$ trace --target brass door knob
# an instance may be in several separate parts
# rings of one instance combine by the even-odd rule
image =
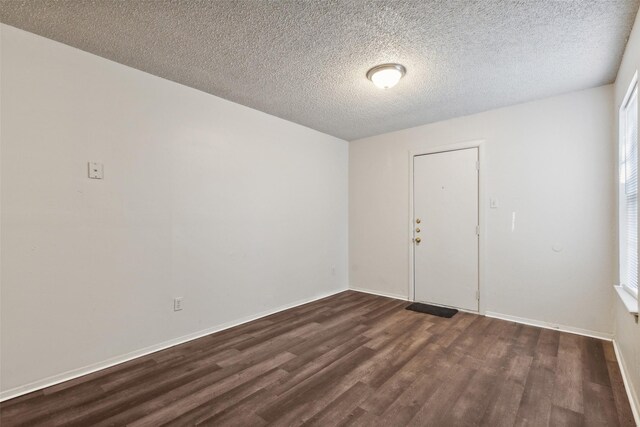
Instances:
[[[419,218],[417,218],[416,221],[417,224],[421,223],[421,219]]]
[[[415,231],[418,233],[421,231],[420,228],[416,228]]]
[[[421,242],[421,238],[420,237],[416,237],[415,240],[416,244],[419,244]]]

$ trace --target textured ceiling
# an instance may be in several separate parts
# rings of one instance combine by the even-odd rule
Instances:
[[[640,0],[458,0],[448,1],[346,0],[272,1],[154,0],[150,1],[82,0],[0,0],[0,21],[154,74],[345,139],[350,140],[504,106],[574,90],[602,85],[613,82]],[[364,76],[372,65],[398,61],[407,67],[407,75],[395,88],[385,91],[376,88]]]

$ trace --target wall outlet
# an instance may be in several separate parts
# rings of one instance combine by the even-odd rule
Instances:
[[[178,298],[174,298],[174,311],[181,311],[183,308],[183,297],[176,297]]]
[[[89,178],[94,179],[103,179],[103,164],[101,163],[93,162],[89,162],[88,165],[88,174]]]

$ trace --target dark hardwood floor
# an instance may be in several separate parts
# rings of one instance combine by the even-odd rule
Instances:
[[[350,291],[289,310],[5,402],[0,405],[1,426],[70,425],[86,426],[123,425],[143,426],[232,425],[239,426],[290,425],[437,426],[630,426],[634,424],[611,342],[522,325],[461,312],[449,319],[404,310],[406,302]]]

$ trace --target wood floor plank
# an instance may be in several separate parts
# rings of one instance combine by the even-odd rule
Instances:
[[[565,408],[554,405],[551,410],[550,419],[550,425],[554,426],[573,427],[580,427],[585,425],[584,416],[582,413],[578,413]]]
[[[448,348],[466,329],[470,325],[477,319],[477,317],[467,313],[461,312],[450,319],[438,319],[430,332],[439,338],[434,342],[444,348]]]
[[[284,352],[271,359],[250,367],[222,381],[194,391],[181,397],[177,396],[164,395],[160,400],[153,402],[156,406],[143,417],[132,422],[126,422],[127,425],[142,427],[143,426],[155,426],[172,419],[199,407],[223,395],[228,393],[227,398],[250,381],[255,382],[256,377],[264,376],[263,380],[269,382],[281,376],[282,372],[276,369],[281,364],[293,356],[289,353]],[[122,424],[122,413],[117,415],[119,419],[115,424]],[[114,423],[114,419],[109,419],[106,423]],[[223,405],[231,404],[223,400]],[[258,382],[259,389],[263,385]]]
[[[529,374],[529,371],[533,361],[533,357],[528,355],[514,354],[509,360],[507,366],[508,378],[524,387]]]
[[[533,356],[538,340],[538,338],[542,330],[541,328],[537,328],[532,326],[519,324],[517,328],[516,338],[515,345],[517,349],[518,354],[527,355]]]
[[[491,373],[478,370],[472,377],[462,392],[457,398],[444,418],[454,425],[479,425],[486,410],[491,400],[494,389],[499,387],[501,383],[498,382],[498,374],[495,372]]]
[[[431,368],[438,360],[438,353],[442,353],[442,348],[432,343],[427,345],[408,362],[402,368],[397,370],[387,381],[378,387],[371,397],[360,405],[366,411],[376,415],[382,415],[389,407],[403,393],[410,388],[423,373]]]
[[[584,418],[584,426],[601,426],[620,425],[619,419],[616,408],[612,392],[609,387],[587,381],[584,384],[585,407]]]
[[[228,426],[252,426],[249,420],[261,420],[260,425],[265,425],[268,423],[256,414],[262,409],[268,407],[269,403],[277,397],[274,393],[270,392],[268,387],[260,390],[231,405],[225,409],[208,417],[195,425]],[[245,419],[247,423],[244,425]]]
[[[174,410],[172,414],[163,417],[159,424],[173,427],[197,425],[205,423],[212,418],[226,409],[259,391],[270,384],[279,380],[286,376],[287,372],[279,368],[275,368],[243,384],[217,396],[213,394],[206,396],[199,405],[188,410]],[[171,405],[175,408],[176,405]]]
[[[515,425],[516,419],[524,391],[524,385],[517,382],[511,379],[506,379],[501,383],[501,386],[494,389],[486,408],[479,423],[480,426],[495,427],[505,427]]]
[[[344,357],[362,346],[368,341],[368,338],[361,336],[354,336],[353,338],[345,342],[304,365],[298,369],[290,372],[290,376],[282,381],[275,388],[273,392],[279,395],[288,391],[297,386],[312,376],[323,370],[329,366],[336,363],[341,363]]]
[[[361,345],[369,340],[361,335],[362,331],[367,328],[363,325],[355,325],[350,324],[335,330],[337,326],[329,330],[327,334],[322,334],[305,341],[302,343],[289,348],[288,351],[298,356],[284,365],[282,369],[293,372],[308,364],[318,360],[328,353],[332,351],[355,338],[361,337]]]
[[[459,396],[466,390],[476,371],[465,367],[458,366],[455,372],[450,372],[446,379],[439,384],[435,391],[421,407],[408,424],[408,426],[443,425],[452,425],[448,416],[451,412],[452,406]]]
[[[429,399],[448,378],[446,364],[452,362],[445,357],[441,347],[431,343],[427,349],[433,357],[423,371],[417,373],[414,380],[383,412],[375,409],[375,406],[366,402],[360,407],[367,408],[371,408],[370,414],[379,414],[381,419],[387,422],[394,420],[402,421],[402,425],[408,423]]]
[[[603,345],[603,341],[593,338],[585,337],[582,341],[581,339],[582,345],[583,373],[585,381],[602,385],[607,387],[611,386]]]
[[[552,402],[553,391],[555,382],[555,375],[553,371],[547,367],[544,359],[534,359],[531,368],[530,367],[516,421],[516,426],[545,426],[549,424]]]
[[[320,427],[325,426],[334,426],[338,425],[347,418],[350,413],[363,401],[372,393],[372,388],[361,382],[357,382],[356,384],[340,395],[326,407],[304,423],[303,425],[316,426]]]
[[[561,334],[557,331],[546,329],[541,329],[536,346],[536,354],[543,354],[550,357],[556,357],[558,353],[560,335]]]
[[[407,302],[353,291],[349,291],[284,311],[29,394],[0,403],[0,423],[2,427],[25,426],[190,426],[195,425],[218,426],[402,426],[406,425],[435,426],[632,426],[633,418],[613,349],[609,342],[461,312],[448,319],[405,310]]]
[[[374,355],[374,351],[366,347],[362,346],[321,370],[284,393],[266,409],[259,412],[258,415],[269,422],[279,421],[280,423],[285,424],[290,421],[305,421],[317,413],[309,411],[323,409],[322,405],[330,396],[338,391],[338,395],[344,391],[337,387],[342,386],[345,390],[353,384],[344,384],[344,376],[355,369]]]
[[[624,386],[619,366],[615,360],[615,355],[613,360],[607,360],[607,364],[609,372],[610,380],[612,385],[611,389],[613,394],[614,401],[620,425],[627,427],[631,427],[635,425],[635,421]],[[605,344],[607,344],[612,347],[610,342]]]
[[[372,414],[360,408],[356,408],[356,409],[346,417],[340,425],[343,426],[357,427],[361,427],[382,426],[382,422],[379,418]],[[399,423],[398,425],[403,425]]]
[[[582,356],[582,352],[580,346],[580,336],[569,334],[562,334],[559,340],[558,357],[553,398],[554,405],[580,414],[584,413],[583,381]]]

